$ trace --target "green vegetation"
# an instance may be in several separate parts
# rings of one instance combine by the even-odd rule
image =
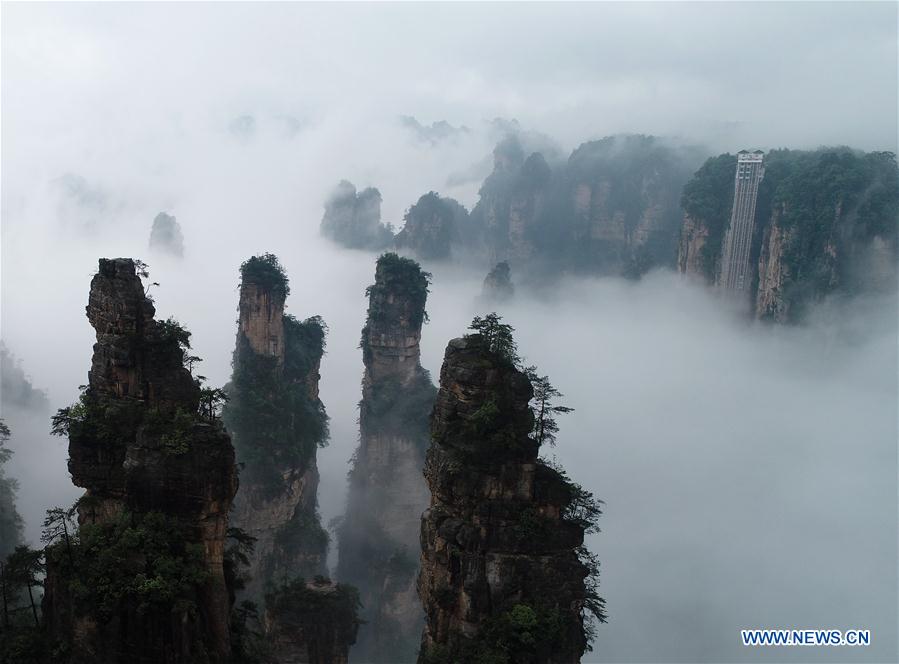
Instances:
[[[405,438],[420,442],[423,452],[429,443],[430,413],[437,390],[427,370],[421,369],[410,383],[402,384],[399,378],[391,376],[383,377],[370,387],[364,399],[359,402],[360,414],[360,424],[366,432],[392,432],[401,434]]]
[[[781,296],[793,321],[801,320],[807,305],[833,293],[854,293],[864,289],[873,268],[867,264],[866,250],[876,237],[883,241],[893,263],[897,254],[897,217],[899,213],[899,172],[894,154],[886,152],[861,153],[847,148],[825,148],[814,151],[772,150],[765,157],[765,176],[760,185],[756,213],[756,229],[750,260],[757,261],[764,233],[774,222],[783,230],[786,241],[782,257],[786,271]],[[724,236],[729,224],[733,199],[736,156],[725,154],[708,160],[684,187],[681,203],[686,213],[708,229],[708,237],[701,253],[702,272],[709,281],[716,280]],[[881,280],[892,283],[894,274]]]
[[[482,317],[476,316],[468,328],[484,339],[489,350],[495,357],[508,364],[517,365],[520,361],[517,351],[517,346],[512,335],[514,328],[510,325],[501,322],[502,317],[493,312]]]
[[[476,637],[471,639],[461,637],[451,646],[436,645],[430,648],[423,656],[423,664],[533,664],[549,661],[564,648],[565,629],[564,618],[558,608],[522,602],[491,618],[481,629]]]
[[[277,257],[269,252],[259,256],[254,256],[242,263],[240,269],[242,284],[254,284],[269,292],[274,296],[282,300],[286,298],[290,291],[286,274]]]
[[[227,427],[234,433],[234,442],[239,461],[244,464],[244,474],[277,493],[282,485],[281,469],[285,467],[305,467],[318,447],[326,445],[328,436],[328,420],[323,404],[312,393],[309,381],[314,378],[310,373],[324,353],[325,326],[319,317],[314,317],[301,322],[290,316],[284,316],[285,355],[283,368],[278,366],[277,357],[257,355],[244,335],[239,335],[233,359],[233,374],[231,383],[225,388],[229,398],[223,409],[223,418]]]
[[[7,664],[42,664],[47,661],[52,661],[50,648],[41,626],[41,614],[39,588],[43,585],[44,567],[44,551],[31,549],[24,545],[18,545],[0,561],[0,628],[0,662]]]
[[[559,428],[555,416],[572,412],[573,408],[556,404],[556,400],[564,395],[550,383],[549,376],[541,375],[533,365],[522,369],[513,335],[514,329],[494,313],[474,319],[470,328],[487,341],[487,349],[493,356],[513,366],[527,377],[533,390],[531,405],[534,423],[530,438],[540,447],[546,443],[554,446]],[[562,491],[561,520],[577,526],[584,534],[597,532],[602,503],[590,492],[569,478],[563,468],[541,458],[538,462]],[[449,661],[518,662],[523,661],[521,652],[535,652],[515,650],[525,642],[516,641],[507,630],[511,617],[507,616],[482,634],[476,642],[468,643],[464,652],[453,652],[451,659],[439,659],[447,653],[428,654],[437,662]],[[477,449],[508,449],[515,444],[515,435],[501,419],[501,411],[497,403],[500,395],[483,400],[480,406],[469,418],[466,435],[484,443]],[[599,564],[597,558],[584,545],[575,552],[585,571],[585,601],[581,623],[589,645],[595,634],[595,622],[606,622],[605,602],[599,595]],[[552,523],[533,508],[524,508],[513,528],[514,537],[521,542],[543,541],[552,534]],[[552,631],[547,624],[542,626],[543,634],[550,635]]]
[[[140,514],[125,512],[115,519],[101,523],[86,523],[79,530],[76,538],[70,537],[71,554],[63,541],[47,547],[47,557],[58,567],[61,577],[65,579],[76,604],[85,612],[106,621],[118,616],[125,607],[136,607],[137,611],[193,612],[197,609],[196,592],[208,577],[201,545],[186,544],[192,539],[187,526],[177,519],[158,512]]]
[[[326,444],[328,436],[328,420],[323,405],[313,390],[318,377],[314,373],[324,353],[326,326],[323,320],[316,316],[301,322],[291,315],[283,315],[284,343],[283,365],[273,356],[256,354],[245,334],[239,333],[232,361],[233,372],[231,381],[222,394],[209,395],[216,407],[221,407],[223,420],[234,435],[234,444],[238,460],[243,466],[243,475],[277,494],[283,486],[282,470],[287,467],[305,468],[317,447]],[[253,283],[282,300],[289,292],[288,279],[277,257],[272,254],[250,257],[240,268],[242,283]],[[208,410],[201,398],[201,409]]]
[[[298,511],[290,522],[278,531],[275,540],[276,544],[285,550],[293,552],[301,552],[306,551],[313,555],[326,551],[330,541],[330,537],[326,529],[322,527],[318,513],[314,511],[310,512],[304,512]]]
[[[167,454],[182,455],[189,451],[190,443],[192,439],[194,426],[197,422],[198,414],[189,412],[179,406],[174,412],[156,407],[149,409],[146,413],[144,423],[144,431],[149,434],[158,437]]]
[[[369,299],[368,320],[370,324],[374,321],[401,317],[391,315],[387,294],[393,295],[398,301],[406,303],[405,307],[409,316],[409,322],[412,327],[417,327],[428,321],[425,306],[432,277],[431,273],[423,271],[417,262],[389,251],[379,257],[376,267],[376,283],[366,287],[365,296]]]
[[[705,225],[708,230],[708,236],[700,254],[703,274],[709,282],[716,281],[724,235],[730,221],[733,202],[735,174],[737,157],[730,154],[723,154],[707,160],[684,187],[681,199],[681,205],[685,212],[694,220]]]
[[[354,643],[360,622],[358,613],[361,606],[358,592],[354,587],[344,584],[333,584],[327,579],[318,576],[310,583],[299,577],[266,594],[267,611],[275,623],[275,629],[294,639],[298,639],[308,644],[311,661],[320,662],[335,661],[335,656],[341,646]]]
[[[453,199],[441,197],[433,190],[419,198],[417,202],[409,208],[404,216],[404,227],[396,237],[396,246],[410,248],[420,258],[438,260],[450,257],[452,244],[457,242],[467,226],[468,214],[464,207]]]
[[[788,272],[783,292],[794,321],[802,318],[806,305],[836,291],[854,292],[860,289],[864,274],[870,267],[853,258],[877,236],[886,243],[894,260],[897,246],[897,219],[899,215],[899,176],[895,155],[885,152],[859,153],[845,149],[828,149],[814,152],[777,150],[767,154],[765,183],[772,210],[780,211],[779,223],[788,233],[788,242],[784,249],[783,259]]]
[[[21,518],[16,509],[15,501],[18,488],[17,482],[12,478],[6,476],[4,469],[5,464],[9,461],[13,452],[6,446],[10,438],[11,434],[9,427],[0,418],[0,559],[5,558],[21,540],[23,523]]]
[[[540,376],[535,366],[531,366],[524,369],[534,391],[533,397],[535,420],[534,439],[540,447],[546,443],[554,446],[559,428],[554,416],[558,414],[566,414],[574,411],[571,407],[554,405],[554,399],[565,396],[550,383],[548,375]]]
[[[510,238],[510,222],[514,215],[522,225],[525,242],[533,252],[529,259],[529,268],[548,269],[556,272],[579,271],[621,274],[637,278],[653,266],[673,265],[681,222],[678,197],[696,159],[693,149],[672,146],[653,136],[627,135],[610,137],[585,143],[572,152],[567,162],[550,166],[540,153],[527,154],[517,137],[511,136],[498,145],[494,154],[503,163],[484,182],[479,192],[479,201],[471,213],[472,224],[486,239],[488,254],[505,255],[508,250],[515,251]],[[627,239],[637,227],[649,220],[646,239],[635,243]]]
[[[190,342],[191,333],[174,319],[170,318],[163,321],[156,321],[157,335],[153,342],[165,344],[177,343],[181,350],[184,351],[191,349]]]
[[[81,393],[78,400],[71,406],[59,409],[51,418],[51,435],[74,438],[88,438],[110,447],[119,444],[123,441],[134,437],[145,416],[145,410],[142,402],[135,400],[110,400],[97,398],[87,386],[81,386]]]
[[[427,321],[426,302],[432,274],[422,270],[417,262],[390,252],[379,257],[376,268],[376,282],[364,291],[369,300],[367,323],[363,329],[360,345],[366,365],[372,361],[368,338],[372,326],[379,330],[407,324],[412,328],[417,328]],[[428,371],[419,368],[411,382],[403,383],[398,376],[382,376],[369,387],[360,403],[360,425],[364,432],[395,432],[408,439],[420,440],[425,447],[429,440],[429,414],[436,392]]]
[[[567,498],[562,507],[561,516],[564,521],[574,524],[586,534],[599,532],[599,520],[602,514],[601,506],[603,502],[570,478],[562,467],[553,461],[541,458],[537,461],[545,468],[554,472],[555,478],[564,488],[567,494]],[[599,595],[600,575],[600,564],[596,555],[589,551],[585,545],[581,545],[576,551],[578,558],[585,570],[585,597],[583,623],[589,650],[589,645],[595,637],[596,622],[606,623],[605,600]]]

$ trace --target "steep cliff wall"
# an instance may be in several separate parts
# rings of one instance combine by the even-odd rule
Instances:
[[[783,229],[779,222],[779,212],[775,210],[768,225],[764,228],[762,245],[758,265],[758,283],[755,301],[755,316],[761,319],[769,318],[778,321],[788,320],[788,303],[785,299],[783,289],[789,277],[784,259],[784,249],[791,241],[790,234]]]
[[[460,661],[578,662],[590,639],[585,612],[594,610],[602,617],[602,602],[595,593],[595,560],[582,549],[586,523],[579,508],[588,505],[594,517],[598,512],[593,500],[563,474],[538,459],[538,446],[533,437],[535,418],[529,403],[533,393],[529,378],[500,353],[489,337],[478,334],[451,341],[447,348],[431,423],[432,443],[427,455],[425,474],[431,493],[431,503],[421,522],[422,559],[418,588],[427,616],[419,662],[436,664]]]
[[[573,152],[566,163],[551,167],[539,152],[526,157],[514,136],[499,144],[494,154],[494,171],[483,184],[478,202],[472,212],[473,227],[483,236],[487,255],[493,262],[507,260],[514,264],[539,264],[555,271],[570,270],[637,276],[654,266],[675,264],[679,223],[678,196],[694,161],[692,153],[664,145],[658,138],[643,136],[617,136],[583,144]]]
[[[535,244],[539,224],[543,223],[547,198],[550,193],[552,172],[541,153],[533,153],[525,159],[522,147],[514,136],[499,143],[494,151],[494,170],[481,187],[478,202],[472,213],[473,224],[480,230],[478,236],[485,243],[484,252],[493,262],[504,261],[525,262],[531,259],[537,250]]]
[[[765,156],[766,175],[760,186],[756,211],[756,231],[751,252],[755,273],[750,298],[755,317],[776,322],[799,322],[809,307],[825,298],[895,289],[897,257],[897,215],[899,211],[899,180],[895,157],[888,153],[858,153],[843,148],[806,151],[774,150]],[[678,265],[680,272],[700,275],[709,283],[714,283],[719,270],[722,240],[729,222],[734,190],[735,158],[729,154],[709,159],[685,187],[682,202],[685,213],[679,248]]]
[[[137,271],[145,269],[130,259],[101,260],[91,285],[87,316],[97,335],[87,387],[77,405],[61,411],[54,419],[55,429],[69,436],[69,469],[74,483],[87,491],[77,506],[80,529],[77,546],[48,548],[45,611],[49,633],[73,662],[119,661],[150,662],[226,662],[230,656],[229,597],[222,568],[229,509],[238,484],[231,441],[213,414],[208,420],[199,416],[200,387],[183,365],[190,334],[172,321],[155,321],[153,304],[146,296]]]
[[[354,660],[364,662],[414,662],[424,617],[415,589],[421,512],[428,506],[428,491],[422,476],[425,451],[429,441],[428,418],[436,391],[426,370],[420,366],[420,339],[430,276],[412,260],[385,253],[377,262],[375,282],[368,290],[369,306],[361,343],[365,368],[360,406],[360,444],[354,456],[346,513],[340,528],[338,577],[359,587],[367,624],[362,627],[359,642],[353,653]]]

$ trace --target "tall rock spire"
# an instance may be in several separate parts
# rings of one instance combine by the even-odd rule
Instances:
[[[421,532],[422,558],[418,589],[427,615],[419,663],[467,661],[512,661],[522,664],[578,662],[589,645],[590,632],[588,612],[593,611],[602,619],[602,601],[595,593],[596,563],[583,547],[584,534],[599,513],[595,500],[561,472],[539,459],[534,432],[535,417],[529,405],[533,392],[529,376],[514,365],[514,346],[510,337],[501,343],[483,333],[452,340],[447,347],[431,423],[432,443],[427,455],[425,474],[431,493],[430,507],[423,516]]]
[[[317,512],[318,471],[316,461],[317,448],[328,440],[327,414],[319,397],[319,370],[323,353],[326,328],[321,318],[313,317],[301,322],[283,312],[289,287],[285,272],[273,254],[252,257],[242,264],[237,341],[233,359],[233,378],[227,389],[230,398],[223,417],[233,433],[241,472],[241,489],[235,501],[233,524],[255,539],[244,584],[244,597],[264,605],[263,620],[264,637],[275,661],[320,664],[344,664],[357,632],[358,594],[354,588],[330,582],[324,576],[328,539]]]
[[[74,483],[86,490],[77,507],[81,528],[76,542],[48,547],[44,609],[51,639],[65,644],[74,661],[193,662],[226,662],[230,656],[229,597],[223,566],[228,514],[237,486],[234,452],[229,438],[211,410],[203,418],[197,413],[202,391],[184,364],[190,334],[173,321],[157,321],[139,275],[146,276],[143,264],[123,258],[102,260],[91,284],[87,315],[97,334],[88,384],[77,405],[60,411],[54,419],[55,432],[69,436],[69,469]]]
[[[319,479],[315,450],[327,440],[327,416],[318,395],[319,367],[323,352],[325,329],[320,319],[314,318],[301,322],[283,312],[289,289],[287,278],[275,255],[253,256],[242,265],[237,339],[233,362],[233,378],[227,389],[230,399],[223,416],[233,434],[241,471],[242,486],[235,502],[233,524],[257,540],[250,561],[246,595],[259,598],[266,583],[287,581],[297,576],[312,577],[323,572],[328,539],[317,514],[317,491]]]
[[[368,288],[368,314],[361,341],[364,369],[360,407],[360,441],[351,471],[347,510],[339,532],[339,578],[359,586],[366,619],[354,655],[364,662],[413,661],[418,645],[424,617],[415,590],[421,512],[427,507],[429,493],[421,475],[428,441],[428,418],[436,391],[426,370],[420,364],[420,342],[430,275],[412,260],[389,253],[378,258],[374,284]]]

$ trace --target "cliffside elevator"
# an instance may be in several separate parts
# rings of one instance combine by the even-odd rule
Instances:
[[[759,185],[764,176],[763,152],[759,151],[750,152],[745,150],[738,153],[733,204],[731,220],[725,236],[718,284],[723,290],[743,292],[750,288],[751,274],[749,257],[754,227],[755,214]]]

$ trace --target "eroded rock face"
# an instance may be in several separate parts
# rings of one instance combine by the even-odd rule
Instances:
[[[703,252],[709,233],[708,227],[701,221],[695,219],[689,215],[685,215],[680,237],[678,249],[678,271],[684,274],[701,277],[705,275]]]
[[[779,214],[775,213],[771,223],[767,225],[764,231],[761,251],[758,264],[758,285],[755,301],[755,314],[757,318],[783,322],[787,320],[788,312],[788,303],[784,297],[783,289],[787,276],[787,268],[783,259],[783,253],[788,240],[788,236],[778,222]]]
[[[283,293],[275,292],[263,285],[251,282],[242,282],[240,287],[239,310],[239,326],[240,332],[248,342],[253,352],[259,355],[276,358],[279,365],[284,363],[284,326],[283,321],[285,297]]]
[[[584,536],[583,527],[567,516],[572,495],[564,476],[537,459],[537,445],[530,437],[535,422],[529,403],[533,391],[526,375],[490,351],[484,338],[476,335],[450,341],[441,371],[440,386],[431,421],[432,444],[428,452],[425,473],[432,497],[421,523],[422,558],[418,588],[427,616],[419,662],[475,661],[479,657],[495,655],[504,629],[528,621],[537,636],[535,643],[513,645],[512,662],[578,662],[587,645],[582,614],[587,598],[585,580],[590,574],[578,555]]]
[[[229,616],[230,604],[222,566],[228,515],[237,486],[234,451],[229,437],[215,421],[204,421],[197,416],[200,388],[184,365],[184,331],[173,323],[154,321],[154,311],[131,259],[100,259],[99,271],[92,280],[87,316],[97,335],[87,389],[69,427],[69,469],[74,483],[87,491],[78,508],[82,545],[75,569],[62,558],[49,555],[45,612],[51,637],[69,645],[72,661],[199,662],[226,662],[230,654]],[[205,570],[205,580],[180,582],[173,598],[162,597],[150,603],[132,588],[128,579],[156,573],[157,583],[165,583],[165,573],[155,566],[164,558],[193,571]],[[108,570],[103,552],[112,548],[127,558]],[[121,564],[128,568],[121,588],[108,577],[121,571]],[[109,596],[93,576],[112,584]],[[178,533],[177,541],[165,542],[166,533]],[[76,580],[82,590],[72,591]],[[103,543],[94,548],[88,542]]]
[[[368,318],[362,334],[363,359],[365,368],[360,406],[360,442],[351,471],[347,510],[339,532],[340,552],[338,577],[359,587],[367,623],[362,626],[359,643],[353,651],[355,660],[369,662],[410,662],[415,658],[424,617],[415,589],[421,513],[428,505],[428,492],[421,473],[428,441],[427,421],[436,391],[427,372],[420,365],[420,340],[429,278],[415,262],[389,253],[378,260],[374,285],[369,288]]]

